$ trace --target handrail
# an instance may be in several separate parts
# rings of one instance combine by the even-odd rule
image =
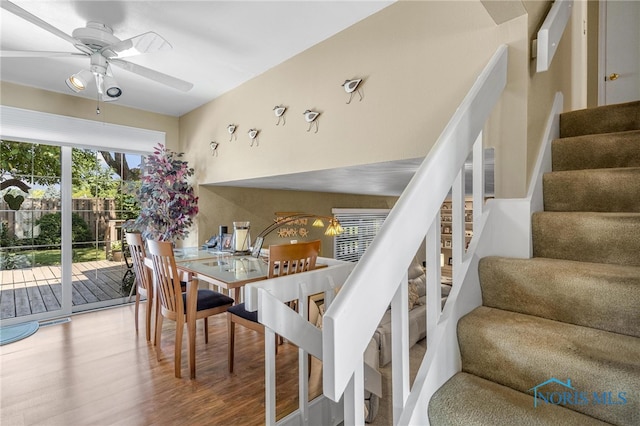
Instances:
[[[321,268],[298,274],[293,274],[247,284],[245,288],[245,300],[247,311],[258,311],[258,319],[265,327],[265,424],[270,425],[275,424],[275,332],[299,347],[299,409],[280,421],[283,424],[309,424],[309,418],[326,416],[328,412],[333,412],[336,420],[333,424],[337,424],[341,419],[340,411],[342,406],[322,396],[311,401],[307,401],[309,378],[307,374],[308,368],[308,354],[322,360],[322,331],[307,321],[309,296],[324,292],[325,307],[329,305],[333,299],[335,293],[344,283],[354,267],[354,263],[325,258],[318,258],[318,263],[326,264],[327,268]],[[282,302],[298,300],[300,309],[297,313]]]
[[[455,333],[446,317],[456,303],[446,304],[444,314],[440,308],[440,207],[451,188],[453,205],[453,289],[449,299],[459,299],[462,284],[471,273],[477,241],[475,230],[483,230],[486,217],[483,213],[483,164],[482,129],[506,86],[508,46],[502,45],[496,51],[477,79],[390,213],[376,237],[356,266],[337,261],[329,268],[246,285],[247,310],[258,309],[260,322],[265,325],[265,349],[266,425],[275,424],[275,333],[289,338],[300,347],[299,365],[300,377],[300,408],[292,415],[278,422],[283,425],[296,424],[362,424],[364,387],[366,369],[363,364],[363,354],[380,320],[391,304],[393,361],[392,370],[393,420],[396,425],[403,419],[420,417],[420,423],[427,422],[423,397],[424,379],[420,378],[422,389],[409,390],[407,282],[407,270],[421,243],[426,239],[427,253],[427,334],[429,340],[441,341],[441,336],[445,331],[441,323],[448,323],[446,333]],[[464,163],[473,151],[474,235],[468,252],[464,248]],[[311,402],[306,401],[307,381],[307,353],[315,354],[323,363],[323,396]],[[326,309],[322,332],[305,323],[307,295],[319,290],[325,292]],[[298,298],[302,304],[300,315],[284,310],[282,302]],[[426,365],[442,354],[429,346],[420,370],[422,375]],[[342,288],[335,298],[333,289]],[[335,414],[343,406],[343,415]],[[472,299],[474,306],[481,302]]]
[[[566,27],[572,12],[573,0],[555,0],[540,29],[537,34],[537,39],[533,40],[532,45],[532,57],[536,59],[536,72],[543,72],[548,70],[557,49],[558,45]]]
[[[441,205],[462,167],[489,115],[506,85],[507,65],[507,47],[503,45],[496,52],[480,75],[389,215],[373,242],[348,279],[339,295],[325,314],[323,324],[324,394],[336,402],[340,399],[353,374],[362,362],[362,355],[379,321],[394,297],[410,263],[432,223],[438,218]]]

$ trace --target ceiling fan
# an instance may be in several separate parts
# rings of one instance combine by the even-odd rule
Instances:
[[[165,39],[155,32],[147,32],[128,39],[122,40],[113,35],[113,30],[108,26],[98,22],[88,22],[85,27],[78,28],[73,31],[71,36],[11,2],[2,0],[0,6],[11,13],[71,43],[80,52],[14,51],[0,51],[0,57],[90,57],[90,65],[89,69],[83,69],[67,78],[66,83],[69,88],[77,93],[86,89],[92,80],[96,83],[99,99],[103,101],[115,101],[122,95],[122,90],[115,80],[111,71],[111,65],[117,66],[131,72],[165,85],[184,92],[188,91],[193,87],[191,83],[131,62],[121,59],[122,58],[150,52],[171,50],[172,46]]]

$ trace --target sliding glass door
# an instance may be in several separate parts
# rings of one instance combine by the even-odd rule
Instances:
[[[122,222],[137,215],[129,190],[139,179],[140,155],[19,142],[2,141],[0,147],[0,181],[2,185],[0,193],[0,318],[4,324],[64,316],[74,312],[127,302],[132,281],[122,249]]]
[[[2,187],[0,205],[0,318],[5,324],[16,318],[44,317],[64,314],[62,280],[62,232],[60,215],[62,178],[62,147],[7,141],[0,141],[0,166]]]
[[[128,302],[133,284],[133,275],[127,272],[131,264],[125,244],[122,226],[126,220],[137,216],[137,210],[131,193],[139,181],[141,156],[116,152],[73,148],[73,159],[72,176],[72,219],[74,232],[72,244],[73,250],[72,274],[73,290],[73,311],[78,312]]]

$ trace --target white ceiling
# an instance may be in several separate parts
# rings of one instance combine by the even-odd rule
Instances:
[[[297,190],[386,196],[399,196],[411,179],[422,162],[423,158],[411,159],[322,170],[311,171],[298,173],[216,183],[216,186],[227,186],[253,188]]]
[[[155,31],[172,44],[173,50],[150,53],[127,58],[129,61],[193,83],[194,87],[186,94],[113,66],[113,73],[124,93],[116,102],[121,105],[173,116],[180,116],[202,105],[389,5],[396,0],[352,1],[126,1],[13,0],[17,5],[70,35],[74,29],[85,26],[87,21],[98,21],[111,27],[118,38],[126,39],[148,31]],[[419,158],[406,160],[221,183],[231,186],[398,196],[423,160]],[[96,99],[95,85],[80,94],[70,92],[64,79],[90,65],[87,57],[28,58],[5,58],[0,59],[0,80],[91,99]],[[0,13],[0,50],[23,50],[77,52],[70,43],[1,8]]]
[[[216,186],[226,186],[252,188],[296,190],[384,196],[399,196],[422,163],[424,158],[410,159],[322,170],[311,171],[291,174],[216,183]],[[485,171],[484,182],[486,196],[494,196],[494,172],[495,166],[494,149],[485,149],[484,155]],[[468,196],[472,193],[473,185],[471,158],[465,164],[465,190]]]

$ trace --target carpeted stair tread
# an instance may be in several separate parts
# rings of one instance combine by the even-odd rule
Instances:
[[[484,306],[501,309],[632,336],[640,337],[640,267],[634,266],[581,262],[545,258],[519,259],[500,257],[485,257],[479,261],[479,274]]]
[[[597,169],[564,171],[547,173],[543,176],[544,200],[544,211],[579,211],[602,212],[640,212],[640,167]]]
[[[560,138],[591,134],[596,134],[618,132],[640,129],[640,101],[635,101],[626,103],[613,105],[607,105],[599,107],[567,112],[560,115]]]
[[[571,409],[607,422],[623,425],[636,425],[640,423],[640,338],[632,337],[581,326],[573,325],[528,315],[481,306],[465,316],[458,322],[458,337],[462,359],[462,370],[524,393],[554,377],[563,380],[570,379],[576,392],[610,392],[617,397],[620,392],[625,392],[626,403],[617,405],[591,404],[566,406]]]
[[[608,263],[625,265],[640,266],[640,213],[562,212],[537,212],[532,215],[533,257],[550,258],[572,260],[596,263]]]
[[[594,135],[587,135],[557,139],[552,142],[552,170],[557,171],[587,169],[631,167],[640,167],[640,130]]]
[[[560,137],[551,143],[552,171],[543,177],[544,211],[532,214],[531,231],[534,257],[530,260],[488,256],[479,261],[478,268],[483,304],[458,320],[457,333],[462,371],[450,378],[430,399],[428,413],[432,425],[588,425],[597,424],[640,425],[640,101],[563,113],[560,117]],[[556,395],[550,404],[533,397],[535,391],[539,397]]]
[[[462,372],[455,375],[450,379],[433,395],[428,410],[429,420],[431,425],[500,426],[524,425],[533,426],[592,426],[609,424],[558,405],[546,405],[535,409],[532,396],[467,373]]]

